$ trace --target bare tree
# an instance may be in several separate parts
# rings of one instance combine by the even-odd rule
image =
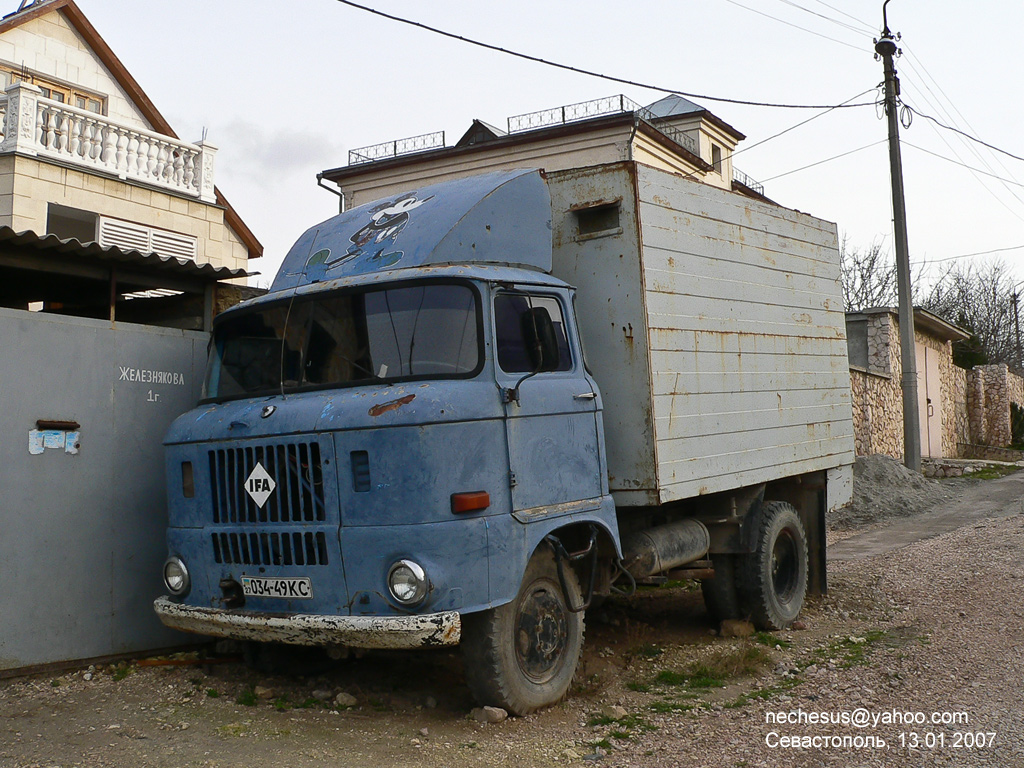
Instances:
[[[881,242],[876,239],[867,249],[859,249],[850,246],[845,233],[840,243],[840,265],[845,311],[854,311],[883,306],[895,306],[897,302],[897,278],[895,260],[888,252],[883,252]]]
[[[998,260],[981,265],[958,263],[934,284],[930,292],[921,302],[924,307],[977,336],[977,345],[990,363],[1004,362],[1018,367],[1020,362],[1017,357],[1015,320],[1013,303],[1014,279],[1006,263]]]

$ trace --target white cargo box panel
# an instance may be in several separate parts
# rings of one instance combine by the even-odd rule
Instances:
[[[619,506],[657,504],[852,464],[854,460],[850,386],[835,224],[634,162],[547,173],[553,208],[554,274],[578,288],[576,308],[590,368],[601,388],[611,489]]]

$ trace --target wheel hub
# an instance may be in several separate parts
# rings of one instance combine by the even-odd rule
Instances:
[[[568,640],[568,625],[565,607],[557,594],[548,588],[539,588],[522,599],[518,617],[516,651],[519,666],[527,676],[540,683],[553,676],[564,654]]]
[[[799,563],[797,553],[797,545],[793,537],[788,530],[782,530],[779,535],[772,550],[771,573],[775,593],[781,601],[786,602],[791,599],[797,586]]]

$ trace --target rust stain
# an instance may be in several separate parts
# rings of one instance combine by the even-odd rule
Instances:
[[[416,397],[413,393],[398,399],[385,403],[373,406],[368,412],[370,416],[375,417],[379,416],[387,412],[395,410],[413,401]]]

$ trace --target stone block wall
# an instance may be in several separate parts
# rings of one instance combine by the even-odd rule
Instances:
[[[938,352],[940,381],[942,393],[942,452],[945,457],[975,457],[977,446],[1006,446],[1011,442],[1010,403],[1014,402],[1024,408],[1024,378],[1009,372],[1005,364],[980,366],[968,371],[953,364],[951,343],[915,330],[916,342]],[[868,315],[868,368],[851,368],[851,383],[856,455],[883,454],[901,460],[903,453],[903,421],[900,347],[897,317],[888,313]]]
[[[1011,433],[1010,402],[1024,408],[1024,379],[1010,372],[1005,364],[976,366],[970,373],[975,378],[971,383],[968,410],[970,425],[969,444],[992,446],[1008,446],[1012,439]]]
[[[854,369],[850,370],[851,379],[855,450],[857,455],[883,454],[894,457],[901,457],[903,452],[902,395],[899,383],[891,378]]]
[[[867,323],[868,369],[850,369],[851,381],[855,447],[856,455],[882,454],[901,458],[903,451],[902,394],[900,382],[902,368],[900,359],[898,332],[894,318],[887,314],[869,315]]]

